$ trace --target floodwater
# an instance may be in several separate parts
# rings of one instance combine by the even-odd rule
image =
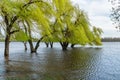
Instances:
[[[46,48],[44,44],[42,43],[41,43],[37,53],[30,54],[29,50],[26,52],[25,53],[23,43],[19,42],[12,42],[10,45],[10,56],[8,59],[8,61],[5,60],[3,56],[4,44],[2,41],[0,44],[0,80],[120,80],[120,43],[118,42],[105,42],[103,43],[103,47],[98,48],[96,47],[92,48],[92,47],[77,47],[73,49],[69,48],[68,49],[67,51],[62,51],[60,45],[55,43],[54,48]]]

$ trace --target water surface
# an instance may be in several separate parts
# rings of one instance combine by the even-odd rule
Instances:
[[[101,48],[93,47],[95,48],[89,47],[77,47],[73,49],[69,48],[68,49],[67,51],[62,51],[60,46],[57,44],[54,45],[54,48],[46,48],[44,44],[40,44],[40,46],[38,50],[38,53],[31,54],[28,49],[27,53],[26,51],[25,53],[23,44],[19,42],[12,42],[10,45],[10,57],[7,59],[10,61],[5,61],[4,56],[3,58],[4,43],[1,42],[0,45],[0,69],[0,80],[6,80],[6,78],[28,78],[28,80],[119,80],[120,78],[120,43],[118,42],[107,42],[103,43],[103,47]]]

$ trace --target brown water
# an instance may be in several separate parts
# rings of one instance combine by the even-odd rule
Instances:
[[[60,46],[58,45],[60,44],[55,44],[53,49],[49,48],[46,48],[44,44],[42,43],[38,51],[38,53],[30,54],[29,50],[26,52],[24,52],[24,48],[22,43],[16,42],[12,42],[10,48],[10,57],[7,59],[10,61],[5,61],[4,56],[3,58],[4,43],[1,42],[0,45],[0,52],[1,50],[0,57],[0,80],[12,80],[15,78],[22,80],[24,79],[25,80],[120,80],[120,43],[118,42],[107,43],[103,43],[103,47],[102,48],[98,48],[86,47],[87,48],[79,47],[73,49],[69,48],[68,47],[68,51],[62,51]]]

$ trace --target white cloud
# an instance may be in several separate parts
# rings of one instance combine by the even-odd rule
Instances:
[[[92,25],[102,28],[104,32],[103,37],[105,36],[105,37],[109,36],[108,37],[112,36],[110,37],[115,36],[119,36],[120,32],[119,34],[113,25],[112,24],[112,20],[111,22],[109,15],[110,17],[110,12],[111,6],[109,2],[107,1],[109,0],[71,0],[75,3],[73,4],[78,4],[82,10],[83,9],[86,13],[87,12],[88,15],[91,23]]]

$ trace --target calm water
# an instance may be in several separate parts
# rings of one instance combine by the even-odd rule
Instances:
[[[4,43],[1,42],[0,45],[0,80],[6,80],[6,78],[28,78],[24,80],[120,80],[120,43],[118,42],[107,42],[103,43],[103,47],[101,48],[94,48],[88,47],[84,48],[82,47],[78,47],[73,49],[69,48],[68,51],[62,51],[60,46],[58,45],[60,44],[55,44],[53,49],[49,48],[46,48],[44,44],[39,44],[41,45],[39,49],[37,54],[30,54],[29,50],[26,52],[24,52],[24,48],[22,43],[16,42],[12,42],[10,48],[10,54],[9,61],[5,61],[4,56],[3,58]]]

